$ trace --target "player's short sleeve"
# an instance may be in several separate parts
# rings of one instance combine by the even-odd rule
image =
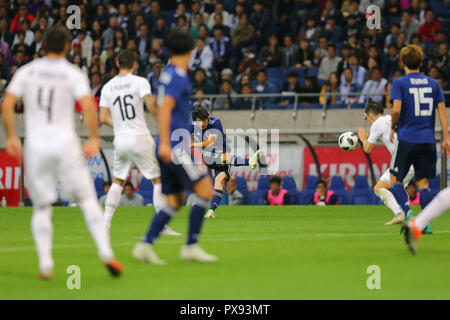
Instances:
[[[88,78],[82,71],[78,71],[74,73],[74,75],[72,81],[72,90],[75,100],[78,100],[84,97],[92,95],[91,94],[91,90]]]
[[[25,92],[25,86],[26,88],[25,82],[26,78],[25,71],[24,69],[18,69],[15,74],[7,88],[7,92],[19,98],[22,98]]]
[[[391,102],[395,100],[402,100],[401,83],[398,79],[395,79],[392,84],[390,96],[390,100]]]
[[[151,94],[151,88],[150,84],[148,80],[143,78],[141,82],[140,80],[139,90],[139,94],[140,98],[144,98],[146,95]]]
[[[105,86],[104,86],[101,91],[100,100],[99,106],[102,107],[109,107],[109,99],[107,91],[107,87]]]
[[[383,134],[382,128],[381,127],[378,123],[374,123],[371,127],[369,132],[369,136],[367,140],[368,142],[372,144],[376,144],[379,139]]]
[[[445,99],[442,88],[439,83],[436,83],[436,88],[435,101],[436,105],[443,102],[444,103],[446,102]]]
[[[175,75],[164,71],[161,75],[160,78],[160,86],[158,91],[158,95],[169,96],[171,96],[174,100],[178,101],[179,100],[184,89],[184,83],[183,78],[179,77]],[[163,90],[162,92],[159,90]]]

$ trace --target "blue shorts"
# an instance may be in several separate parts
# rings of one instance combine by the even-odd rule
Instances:
[[[195,164],[190,155],[186,153],[181,156],[174,151],[173,154],[173,161],[169,163],[165,162],[158,158],[158,162],[160,167],[161,173],[162,193],[166,195],[177,193],[189,189],[205,177],[207,174],[206,166],[202,164]]]
[[[416,144],[399,140],[396,144],[392,158],[390,172],[400,181],[404,180],[412,164],[414,168],[416,181],[425,178],[430,179],[436,177],[436,168],[437,156],[435,144],[430,143]]]
[[[229,165],[225,165],[223,166],[210,166],[209,168],[212,170],[214,170],[214,178],[218,176],[220,173],[224,172],[226,175],[228,180],[230,177],[230,167]]]

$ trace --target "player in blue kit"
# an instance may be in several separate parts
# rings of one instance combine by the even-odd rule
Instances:
[[[191,133],[194,137],[194,142],[190,145],[194,148],[201,148],[203,160],[210,169],[214,171],[214,194],[208,211],[205,215],[205,218],[215,218],[215,211],[222,200],[224,188],[230,177],[230,166],[248,166],[253,170],[257,168],[258,161],[262,154],[262,150],[258,150],[249,158],[245,158],[231,154],[229,148],[227,148],[226,139],[221,122],[217,117],[211,117],[206,107],[199,104],[192,113]]]
[[[393,103],[391,129],[391,141],[394,141],[395,132],[398,136],[393,155],[394,160],[390,167],[391,176],[392,192],[405,213],[409,211],[409,202],[408,195],[401,182],[405,177],[412,164],[415,170],[416,184],[420,194],[420,202],[422,210],[432,201],[433,196],[429,188],[429,179],[436,176],[436,160],[435,121],[436,107],[438,111],[442,128],[448,127],[448,121],[446,111],[445,101],[441,87],[437,81],[420,73],[424,55],[422,49],[415,45],[409,45],[401,50],[400,58],[404,66],[406,75],[395,80],[392,85],[390,98]],[[448,138],[448,131],[444,128],[444,136],[443,151]],[[431,225],[425,228],[424,232],[431,233]],[[402,229],[407,233],[407,227]],[[407,217],[406,221],[413,217]]]
[[[157,156],[161,171],[162,193],[167,195],[167,203],[160,211],[155,214],[147,233],[142,242],[136,244],[132,253],[133,257],[141,261],[156,264],[164,264],[165,262],[159,258],[153,249],[153,245],[164,227],[184,204],[186,189],[192,188],[196,195],[196,199],[190,213],[188,235],[186,245],[182,247],[180,257],[184,260],[190,260],[200,262],[217,262],[217,257],[206,252],[198,245],[199,237],[205,212],[209,205],[209,201],[212,196],[212,185],[205,166],[201,164],[195,164],[190,153],[191,138],[190,134],[191,94],[191,87],[187,71],[193,44],[193,40],[189,33],[176,29],[168,33],[165,43],[170,52],[171,58],[171,64],[165,68],[160,77],[157,102],[158,107],[159,137],[156,148]]]

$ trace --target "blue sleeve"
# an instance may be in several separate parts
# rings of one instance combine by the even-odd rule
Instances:
[[[443,102],[445,103],[446,102],[445,99],[442,88],[439,83],[436,82],[435,87],[436,85],[436,90],[435,99],[436,105]]]
[[[167,95],[171,96],[174,100],[179,101],[182,94],[185,88],[185,83],[184,79],[173,74],[168,73],[164,71],[160,78],[160,88],[163,88],[165,97]]]
[[[390,96],[390,102],[394,101],[395,100],[402,100],[402,95],[400,83],[397,79],[393,81]]]
[[[223,135],[223,128],[220,120],[218,118],[214,123],[213,128],[219,130]]]

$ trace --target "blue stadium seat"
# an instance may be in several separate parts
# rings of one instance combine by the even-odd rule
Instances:
[[[338,203],[342,205],[343,204],[348,204],[348,191],[347,191],[343,180],[341,176],[333,176],[331,179],[330,187],[329,189],[334,192],[338,199]]]
[[[143,197],[144,201],[144,205],[152,204],[153,202],[153,185],[151,181],[143,177],[140,183],[140,187],[138,191],[136,192],[139,194]]]
[[[253,205],[265,205],[265,201],[264,194],[261,192],[257,190],[254,190],[256,191],[250,193],[250,204]]]
[[[250,194],[246,181],[243,177],[239,176],[236,177],[237,181],[237,190],[241,192],[244,197],[244,199],[243,204],[247,205],[250,204],[250,199],[251,201]]]
[[[316,191],[316,185],[318,180],[318,176],[308,176],[306,183],[306,186],[304,190],[300,192],[299,199],[299,204],[303,205],[307,205],[310,204],[310,203],[313,198],[314,194]]]
[[[318,75],[318,68],[316,67],[310,67],[308,68],[307,68],[306,72],[306,76],[311,76],[309,75],[316,76]]]
[[[292,176],[285,176],[283,179],[282,188],[286,189],[287,190],[297,190],[296,184],[295,181]]]
[[[323,109],[323,105],[318,103],[313,103],[311,104],[307,104],[309,105],[305,108],[308,109]]]
[[[276,68],[267,68],[267,75],[269,80],[276,79],[283,79],[284,81],[285,76],[283,68],[278,68],[274,67]]]
[[[103,197],[101,196],[105,195],[104,188],[104,182],[105,182],[103,178],[99,177],[97,177],[96,179],[95,177],[94,184],[97,195],[98,198]]]
[[[352,109],[364,109],[365,107],[365,105],[364,104],[356,103],[354,104],[353,104],[349,107]]]
[[[293,71],[297,73],[299,77],[299,79],[305,78],[306,70],[306,68],[289,68],[288,72],[289,72]]]
[[[257,188],[258,191],[267,192],[270,188],[269,177],[266,175],[260,175],[258,179],[258,183]]]
[[[337,104],[332,104],[328,105],[328,109],[347,109],[347,105],[346,104],[336,103]]]
[[[367,180],[368,179],[364,176],[357,176],[355,180],[355,187],[351,190],[349,192],[349,200],[350,204],[355,205],[369,205],[373,204],[373,200],[372,191],[369,186]]]

